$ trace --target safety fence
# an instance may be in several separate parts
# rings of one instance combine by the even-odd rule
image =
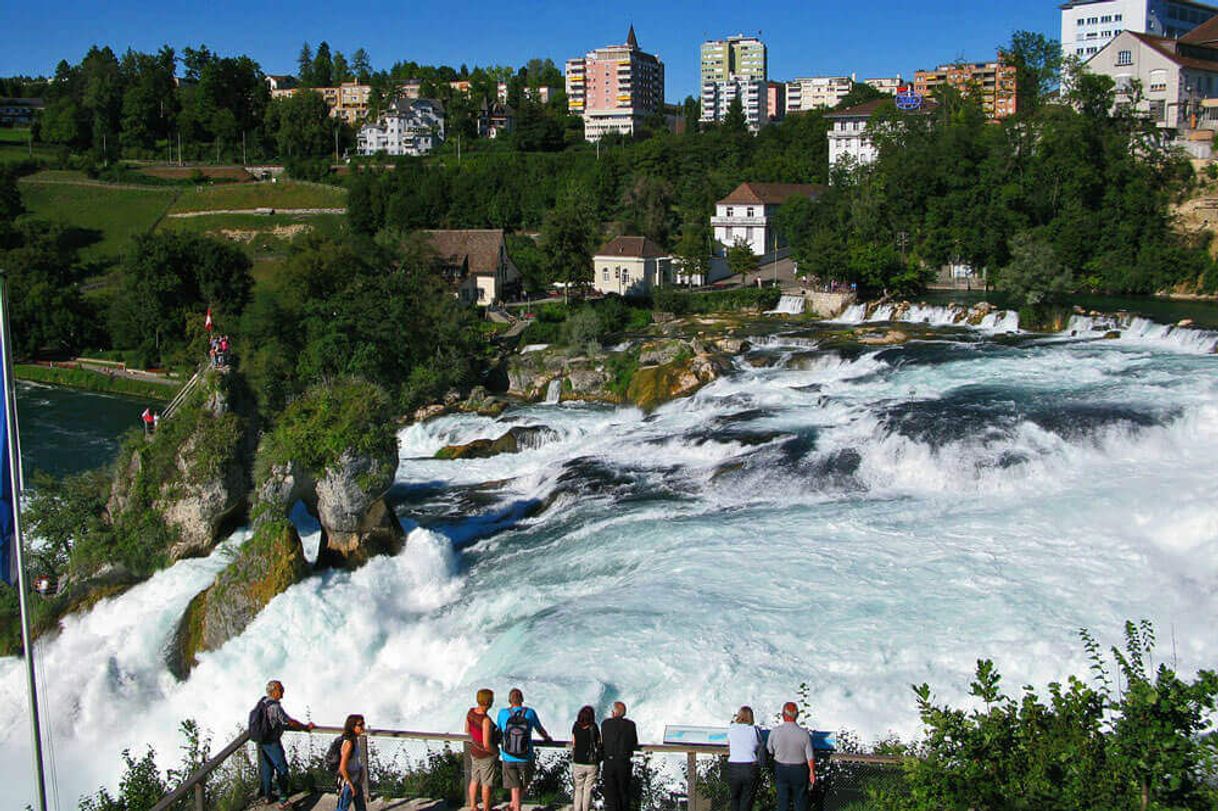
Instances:
[[[723,766],[727,747],[716,745],[643,744],[635,758],[635,797],[632,805],[644,811],[714,811],[727,807],[726,784]],[[899,757],[818,751],[817,786],[811,797],[811,808],[822,811],[862,807],[878,790],[888,794],[900,790],[904,778]],[[462,798],[468,775],[468,736],[462,734],[371,728],[358,740],[364,762],[370,766],[363,771],[365,797],[384,793],[377,784],[377,758],[396,746],[427,745],[440,744],[442,756],[452,766],[463,759],[463,769],[450,768],[441,778],[450,797]],[[244,731],[199,767],[153,807],[152,811],[207,811],[212,805],[208,783],[229,759],[244,753],[249,764],[258,762],[245,748],[255,746]],[[571,747],[570,741],[534,742],[539,751],[539,773],[549,774],[551,784],[565,783]],[[758,808],[772,807],[773,783],[767,771],[763,769],[758,794]],[[327,745],[331,737],[343,733],[341,727],[319,726],[310,733],[288,731],[287,735],[321,737]],[[561,787],[544,797],[550,805],[564,805],[570,793],[567,785],[565,793]]]

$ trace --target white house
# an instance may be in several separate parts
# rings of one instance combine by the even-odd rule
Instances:
[[[593,257],[594,276],[593,289],[604,294],[616,293],[624,296],[645,295],[655,288],[669,285],[672,281],[671,256],[654,242],[644,236],[619,236],[602,246]]]
[[[1216,110],[1202,102],[1206,99],[1218,97],[1218,16],[1176,40],[1129,31],[1121,32],[1085,63],[1086,70],[1111,77],[1116,85],[1117,105],[1135,103],[1138,110],[1163,129],[1214,129],[1207,117]],[[1133,95],[1135,83],[1141,90]]]
[[[1063,56],[1074,56],[1086,60],[1101,50],[1124,30],[1172,39],[1179,39],[1197,26],[1218,15],[1218,7],[1190,0],[1069,0],[1061,5],[1061,40]]]
[[[516,297],[519,293],[522,276],[508,254],[503,229],[466,229],[462,230],[428,230],[422,232],[431,244],[439,270],[454,289],[456,295],[465,303],[486,305]]]
[[[825,114],[831,125],[827,134],[829,150],[829,170],[849,158],[856,165],[866,165],[874,162],[878,155],[877,149],[868,134],[871,118],[878,109],[894,102],[889,97],[869,101],[846,109]],[[907,97],[916,107],[905,110],[905,114],[928,114],[938,107],[933,100],[912,95]]]
[[[371,122],[361,128],[357,137],[357,150],[360,155],[373,155],[377,154],[417,156],[427,154],[444,141],[444,108],[437,100],[421,99],[396,99],[375,123]]]
[[[710,220],[715,241],[726,247],[742,243],[748,245],[756,255],[761,256],[784,246],[775,228],[774,219],[779,207],[790,198],[796,195],[815,198],[823,192],[824,186],[806,184],[744,182],[726,197],[716,202],[716,213]]]

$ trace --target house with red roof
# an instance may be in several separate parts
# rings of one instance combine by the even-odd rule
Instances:
[[[508,254],[503,229],[464,229],[459,230],[426,230],[422,232],[430,244],[438,270],[453,288],[455,295],[464,302],[484,306],[519,296],[522,276]]]
[[[782,248],[785,244],[776,231],[774,219],[780,206],[793,196],[800,196],[815,199],[823,192],[825,187],[814,184],[743,182],[727,196],[717,202],[715,214],[710,220],[715,241],[726,248],[738,244],[747,244],[757,256],[761,256]]]

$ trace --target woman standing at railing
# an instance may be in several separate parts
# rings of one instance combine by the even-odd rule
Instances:
[[[489,714],[489,710],[493,704],[494,692],[484,687],[476,692],[476,706],[467,711],[466,722],[466,733],[471,737],[470,752],[470,781],[468,785],[468,811],[478,811],[478,797],[480,789],[482,798],[482,811],[491,811],[491,800],[497,760],[497,748],[495,740],[495,726]]]
[[[572,766],[574,790],[573,797],[573,811],[590,811],[592,795],[597,780],[601,755],[600,734],[595,719],[594,709],[590,706],[585,706],[580,709],[572,729],[573,752],[572,757]]]
[[[366,811],[366,800],[362,791],[362,779],[365,766],[362,761],[358,739],[365,733],[365,722],[362,715],[353,714],[348,716],[344,725],[343,737],[339,766],[339,796],[336,811],[347,811],[354,805],[355,811]]]
[[[728,731],[729,752],[727,770],[730,793],[730,811],[752,811],[756,790],[760,776],[760,766],[765,753],[762,732],[754,723],[754,713],[748,705],[740,707]]]

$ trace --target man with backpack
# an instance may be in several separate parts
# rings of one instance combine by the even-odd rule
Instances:
[[[249,738],[257,744],[259,755],[259,767],[262,797],[268,806],[274,802],[272,777],[277,776],[280,796],[279,809],[290,809],[287,761],[281,741],[284,729],[312,731],[316,726],[312,723],[302,723],[287,715],[280,703],[285,689],[279,680],[270,680],[266,686],[266,694],[249,713]]]
[[[511,799],[510,804],[511,811],[520,811],[523,793],[531,779],[533,772],[534,754],[531,735],[535,729],[546,742],[552,742],[552,738],[542,725],[535,711],[523,705],[523,695],[521,689],[513,688],[509,693],[509,706],[499,711],[497,725],[502,737],[500,748],[504,786],[510,790]]]

